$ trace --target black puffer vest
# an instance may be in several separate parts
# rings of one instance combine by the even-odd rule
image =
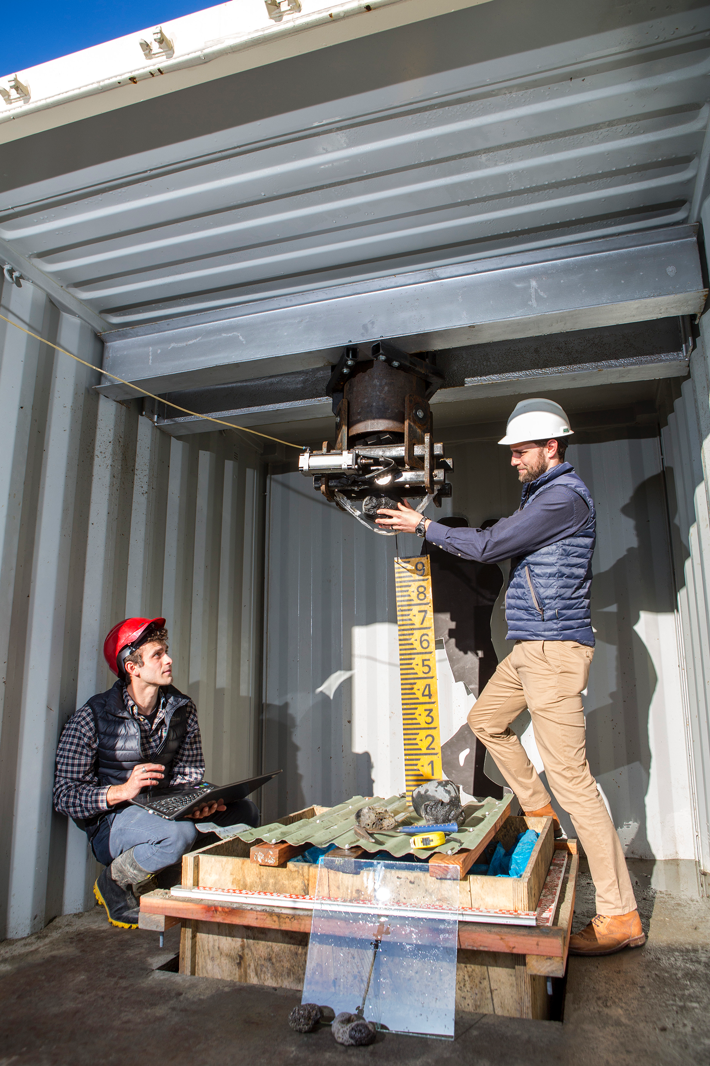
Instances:
[[[172,686],[166,686],[162,690],[168,697],[165,719],[167,730],[159,750],[148,757],[141,754],[141,734],[139,722],[127,711],[123,697],[123,682],[117,680],[112,688],[91,698],[87,702],[93,713],[98,740],[97,765],[97,776],[101,785],[118,785],[127,780],[136,765],[147,760],[159,762],[166,767],[166,782],[169,776],[168,770],[181,746],[186,733],[190,699]],[[83,824],[90,839],[95,833],[102,815]]]

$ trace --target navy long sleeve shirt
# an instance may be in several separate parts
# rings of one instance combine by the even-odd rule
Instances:
[[[587,522],[589,509],[584,500],[574,491],[565,487],[552,485],[532,499],[525,509],[499,521],[492,528],[449,527],[432,521],[426,530],[426,540],[447,551],[462,558],[487,563],[495,563],[506,559],[519,557],[579,532]]]

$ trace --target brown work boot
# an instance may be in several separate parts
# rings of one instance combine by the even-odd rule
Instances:
[[[549,816],[553,818],[554,822],[554,835],[556,839],[563,837],[563,831],[559,821],[559,817],[554,810],[550,802],[543,807],[537,810],[524,812],[526,816],[542,817]]]
[[[645,943],[646,938],[643,932],[638,909],[622,915],[608,916],[598,915],[580,932],[570,937],[569,953],[573,955],[588,956],[608,955],[619,951],[626,947],[639,947]]]

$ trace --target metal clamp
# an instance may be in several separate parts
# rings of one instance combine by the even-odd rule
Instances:
[[[265,7],[270,18],[275,21],[279,21],[283,18],[284,14],[292,13],[297,14],[301,12],[302,8],[300,0],[265,0]]]
[[[30,98],[31,95],[29,86],[21,82],[16,74],[9,80],[7,88],[0,86],[0,95],[6,104],[10,106],[26,103]]]
[[[165,33],[162,26],[159,26],[152,32],[153,44],[144,39],[139,39],[139,44],[144,56],[147,60],[159,57],[171,58],[174,52],[174,43]]]
[[[396,531],[384,530],[372,524],[362,517],[362,513],[355,508],[339,490],[335,490],[333,495],[338,506],[350,514],[361,524],[371,531],[384,536],[397,536]],[[421,514],[425,509],[434,499],[434,495],[430,494],[425,497],[420,502],[414,509]]]
[[[9,282],[14,284],[18,287],[21,287],[21,284],[24,279],[21,273],[9,264],[4,264],[2,270],[5,277]]]

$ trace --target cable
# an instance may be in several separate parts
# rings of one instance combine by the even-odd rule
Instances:
[[[92,364],[25,328],[0,313],[0,318],[21,331],[91,369],[131,388],[142,394],[178,411],[219,425],[249,433],[302,451],[302,446],[288,442],[261,432],[189,410],[163,398],[147,391],[136,385]]]

